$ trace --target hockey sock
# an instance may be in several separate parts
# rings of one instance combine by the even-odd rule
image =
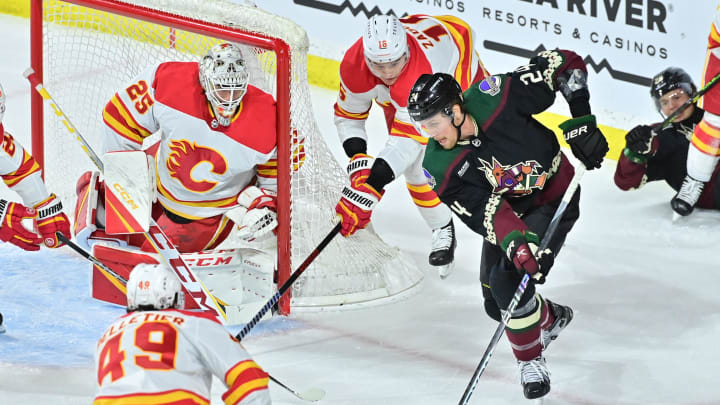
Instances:
[[[534,359],[542,354],[541,333],[541,325],[543,309],[545,304],[538,294],[536,297],[521,308],[516,309],[515,314],[510,320],[506,328],[506,334],[511,345],[514,354],[517,359],[521,361],[529,361]]]
[[[554,323],[556,318],[551,309],[547,301],[541,299],[542,303],[541,328],[544,330],[548,330],[552,325]]]

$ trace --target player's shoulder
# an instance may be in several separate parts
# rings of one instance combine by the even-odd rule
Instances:
[[[229,127],[223,131],[234,140],[262,154],[268,154],[272,152],[276,146],[277,142],[276,102],[271,95],[252,85],[248,85],[247,91],[241,102],[240,109]]]
[[[377,85],[378,81],[367,66],[364,56],[364,50],[362,42],[362,38],[360,38],[347,50],[340,64],[339,72],[341,80],[346,89],[353,93],[364,93],[371,90]]]
[[[199,79],[197,62],[166,62],[158,65],[153,80],[152,87],[154,91],[155,100],[167,106],[193,116],[202,117],[207,107],[207,101]]]

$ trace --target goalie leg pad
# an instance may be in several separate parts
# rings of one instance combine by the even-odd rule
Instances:
[[[138,233],[147,231],[150,225],[153,202],[155,198],[155,169],[154,160],[149,159],[144,151],[120,151],[107,153],[103,156],[105,181],[108,186],[105,191],[106,223],[106,232],[111,234]]]
[[[99,179],[99,173],[87,171],[78,180],[76,186],[76,193],[77,197],[74,215],[74,220],[73,233],[78,244],[86,250],[90,251],[91,247],[98,242],[102,242],[118,246],[128,246],[128,239],[126,235],[110,235],[105,232],[104,225],[104,205],[102,201],[104,200],[104,182]]]
[[[93,247],[93,255],[101,262],[120,276],[127,280],[131,271],[136,265],[141,263],[156,264],[162,261],[157,255],[139,251],[135,248],[108,246],[98,244]],[[126,306],[126,288],[125,284],[97,266],[92,263],[91,286],[91,296],[96,299],[114,304]]]

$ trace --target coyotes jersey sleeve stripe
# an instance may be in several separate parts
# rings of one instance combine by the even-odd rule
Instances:
[[[114,130],[117,134],[135,143],[142,144],[143,139],[151,135],[151,132],[140,125],[134,118],[117,94],[115,94],[106,106],[103,112],[103,117],[105,124]]]
[[[210,401],[208,399],[189,391],[181,390],[172,390],[164,392],[149,394],[137,394],[114,396],[99,397],[94,400],[93,405],[145,405],[149,404],[162,405],[209,405]]]
[[[22,163],[20,165],[15,171],[1,175],[4,183],[10,187],[15,185],[24,179],[35,173],[40,173],[40,166],[30,154],[21,147],[20,147],[23,157]],[[15,146],[20,146],[16,142]]]
[[[473,39],[471,28],[463,21],[456,17],[452,16],[440,16],[436,19],[441,21],[445,27],[450,33],[452,38],[455,43],[460,54],[458,63],[455,69],[454,76],[463,89],[467,89],[472,82],[474,74],[473,57],[475,55]]]
[[[392,127],[390,133],[391,136],[395,136],[404,137],[410,138],[424,145],[427,145],[428,138],[419,135],[417,131],[413,125],[394,119]]]
[[[712,156],[716,156],[720,155],[720,128],[716,128],[710,125],[703,119],[696,127],[692,137],[691,142],[696,148],[705,153]]]
[[[369,115],[369,109],[364,112],[360,113],[352,113],[347,111],[338,105],[336,102],[334,106],[335,115],[339,117],[356,120],[366,120]]]
[[[229,389],[222,397],[226,404],[237,404],[252,393],[260,390],[267,389],[269,380],[268,374],[264,371],[252,360],[246,360],[239,363],[227,372],[225,377],[225,381]]]

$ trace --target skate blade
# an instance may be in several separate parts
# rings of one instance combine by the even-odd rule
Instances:
[[[440,278],[441,280],[445,280],[452,272],[454,269],[455,263],[454,261],[450,263],[451,264],[441,266],[437,266],[437,270]]]
[[[679,214],[678,213],[673,211],[672,220],[673,223],[677,223],[683,216]]]
[[[544,397],[543,397],[532,400],[534,401],[534,405],[543,405],[544,403]]]

